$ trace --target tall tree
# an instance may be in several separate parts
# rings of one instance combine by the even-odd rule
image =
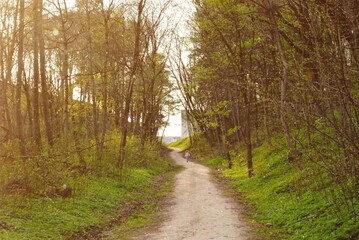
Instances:
[[[146,4],[146,0],[140,0],[137,5],[137,17],[134,24],[135,24],[134,31],[135,29],[134,39],[135,37],[134,44],[134,48],[131,65],[130,71],[129,75],[128,86],[124,102],[124,109],[122,117],[121,130],[121,138],[119,154],[118,165],[120,170],[122,171],[124,167],[126,142],[128,129],[128,121],[130,110],[130,106],[132,98],[135,80],[136,75],[141,59],[140,52],[141,44],[142,26],[143,12]]]
[[[281,89],[280,106],[280,113],[283,132],[285,136],[289,150],[289,160],[294,161],[298,160],[298,156],[297,151],[294,144],[293,138],[292,138],[288,124],[287,111],[287,89],[289,84],[289,80],[288,71],[289,65],[284,49],[281,38],[279,33],[277,21],[275,17],[275,13],[279,7],[274,1],[268,0],[267,2],[268,6],[267,10],[269,15],[269,19],[272,26],[273,37],[275,41],[282,65]]]
[[[39,0],[33,0],[33,85],[34,83],[33,92],[33,105],[34,115],[33,113],[34,119],[34,139],[36,144],[38,148],[41,148],[41,141],[40,118],[40,112],[39,89],[40,80],[39,63],[39,21],[40,17],[39,8]]]
[[[23,125],[21,109],[21,97],[22,79],[24,68],[24,61],[23,57],[24,47],[24,39],[25,17],[25,1],[23,0],[19,0],[19,31],[18,36],[19,42],[18,47],[17,60],[18,68],[17,72],[16,95],[16,119],[20,149],[22,157],[26,157],[26,145],[23,130]]]
[[[1,99],[3,123],[4,124],[3,128],[6,128],[7,134],[9,138],[15,134],[12,130],[12,118],[9,100],[14,98],[14,91],[12,77],[13,60],[15,51],[17,33],[16,29],[18,28],[19,6],[14,6],[10,3],[5,4],[3,1],[0,6],[1,16],[2,21],[1,24],[1,30],[0,41],[1,47],[0,51],[1,71],[2,86]],[[11,21],[7,21],[12,17],[14,19]]]
[[[57,1],[57,6],[59,13],[60,22],[61,46],[62,53],[61,64],[62,64],[61,69],[61,86],[62,86],[61,90],[63,91],[60,96],[61,100],[63,98],[64,100],[62,109],[64,114],[63,127],[64,134],[65,138],[69,138],[69,128],[70,128],[69,124],[70,122],[69,117],[70,93],[70,89],[69,85],[70,80],[69,75],[69,41],[70,43],[69,31],[68,22],[70,22],[66,1],[64,0],[63,4],[58,0]]]
[[[99,131],[98,112],[96,88],[96,84],[94,72],[94,56],[93,58],[94,52],[93,43],[92,28],[91,24],[93,19],[91,17],[92,12],[92,7],[96,7],[92,5],[88,2],[90,1],[86,0],[85,7],[86,5],[85,12],[86,10],[87,28],[87,33],[86,31],[87,36],[88,46],[87,50],[88,56],[88,73],[90,78],[91,92],[92,114],[92,118],[94,138],[96,143],[96,150],[97,154],[96,159],[101,160],[100,146]]]
[[[46,70],[45,53],[45,45],[43,29],[43,18],[42,16],[43,4],[42,0],[37,0],[39,1],[38,6],[38,18],[37,22],[38,26],[38,39],[40,59],[41,84],[42,107],[44,118],[46,133],[47,138],[48,142],[52,147],[53,144],[53,133],[51,124],[50,120],[49,107],[49,100],[47,82]]]

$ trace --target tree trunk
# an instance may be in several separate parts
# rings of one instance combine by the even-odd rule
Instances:
[[[5,45],[8,45],[8,49],[6,59],[6,65],[2,67],[5,68],[5,77],[3,74],[2,77],[4,81],[3,91],[2,95],[4,107],[4,115],[6,126],[9,131],[9,132],[12,136],[12,120],[10,110],[11,112],[10,108],[7,97],[8,97],[7,93],[8,91],[7,90],[8,86],[12,86],[12,82],[11,79],[12,75],[13,59],[15,48],[16,38],[18,33],[15,30],[17,26],[18,10],[17,8],[17,10],[13,17],[13,31],[12,38],[6,42],[3,43],[5,43],[2,47],[1,45],[2,52],[5,48]],[[10,88],[11,96],[15,96],[13,87]],[[5,54],[5,51],[2,53]],[[2,63],[3,65],[3,61],[2,59]]]
[[[70,125],[69,127],[70,122],[69,117],[69,106],[70,102],[69,89],[69,55],[68,38],[66,25],[67,9],[66,1],[64,1],[64,9],[60,8],[59,8],[61,20],[61,27],[63,46],[62,62],[61,71],[61,82],[62,80],[61,87],[62,85],[61,92],[61,101],[64,97],[63,108],[62,113],[64,114],[63,119],[64,122],[61,130],[63,131],[64,136],[66,140],[66,142],[68,141],[69,133]],[[60,7],[60,3],[58,0],[58,4]]]
[[[18,133],[18,137],[20,141],[20,149],[22,157],[26,157],[26,149],[23,131],[23,126],[21,110],[21,97],[22,77],[24,69],[23,53],[24,41],[24,25],[25,5],[24,0],[20,0],[20,20],[19,31],[18,35],[19,41],[17,60],[18,66],[17,76],[16,93],[16,120]]]
[[[132,97],[135,75],[137,71],[140,60],[140,39],[141,35],[142,13],[147,0],[141,0],[138,4],[138,10],[136,23],[135,30],[135,42],[133,58],[133,63],[130,74],[129,79],[129,83],[126,97],[125,102],[125,107],[122,118],[121,130],[121,134],[120,151],[118,163],[122,176],[123,168],[124,168],[125,154],[126,140],[127,136],[128,120],[130,108]]]
[[[38,34],[39,40],[40,59],[41,79],[42,104],[44,117],[46,133],[47,139],[50,146],[54,145],[53,144],[53,134],[50,120],[49,107],[49,101],[47,85],[46,76],[45,54],[45,45],[43,33],[42,20],[42,4],[43,6],[42,0],[39,0],[38,20],[39,36]]]
[[[109,41],[109,36],[110,32],[109,25],[109,18],[111,13],[109,8],[107,12],[104,7],[104,3],[102,1],[102,9],[104,21],[105,33],[105,40],[104,57],[105,55],[104,64],[102,78],[102,94],[103,98],[102,107],[102,117],[99,146],[99,159],[101,159],[102,158],[104,143],[106,135],[108,120],[108,89],[107,91],[108,85],[108,76],[109,54],[110,50]]]
[[[24,73],[23,72],[24,91],[26,99],[27,106],[27,110],[29,126],[28,127],[30,134],[30,137],[33,137],[32,133],[33,135],[33,111],[31,99],[31,89],[30,85],[27,80],[26,74]]]
[[[280,110],[280,117],[283,130],[287,143],[289,149],[289,153],[288,157],[289,161],[293,161],[293,162],[297,160],[297,153],[290,131],[288,124],[286,98],[288,82],[289,82],[288,77],[288,62],[282,45],[276,20],[272,10],[270,10],[270,19],[273,29],[274,37],[280,57],[282,64],[282,74],[281,87]]]
[[[245,128],[246,126],[245,132],[247,156],[247,166],[248,176],[251,177],[253,176],[253,169],[252,150],[252,146],[251,127],[251,109],[250,88],[249,83],[247,83],[247,92],[244,97],[246,109],[246,120]]]
[[[39,73],[39,38],[38,40],[39,35],[38,16],[39,2],[38,0],[34,0],[33,4],[33,17],[34,21],[33,32],[33,57],[34,61],[33,63],[34,67],[33,72],[34,83],[33,92],[34,97],[33,95],[34,125],[34,138],[36,145],[36,147],[40,149],[41,147],[41,140],[40,121],[40,117],[39,94],[39,82],[40,78]]]
[[[91,21],[89,9],[88,2],[86,2],[87,6],[86,7],[86,12],[88,24],[88,33],[87,31],[88,37],[88,43],[89,65],[89,70],[91,89],[92,110],[93,116],[93,124],[94,136],[96,144],[96,157],[99,162],[101,160],[100,145],[98,125],[98,114],[97,107],[96,90],[96,86],[93,68],[93,51],[92,40],[91,25]]]

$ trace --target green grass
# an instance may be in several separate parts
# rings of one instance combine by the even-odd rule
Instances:
[[[119,177],[120,173],[117,167],[117,152],[119,141],[107,141],[101,162],[96,159],[96,148],[88,148],[81,153],[87,168],[81,168],[76,152],[65,159],[66,165],[63,165],[64,160],[61,153],[65,148],[62,142],[58,142],[51,150],[51,154],[45,150],[41,153],[41,157],[28,159],[25,166],[21,158],[5,162],[0,165],[0,239],[8,240],[57,239],[88,239],[91,234],[96,234],[125,226],[142,226],[154,220],[149,217],[156,209],[157,201],[169,192],[168,184],[177,168],[161,155],[166,153],[161,145],[156,142],[149,141],[143,146],[138,138],[130,137],[126,149],[125,169],[120,181]],[[73,189],[74,195],[65,199],[53,196],[57,188],[61,187],[66,181]],[[9,145],[7,149],[1,148],[2,153],[11,153],[13,146]],[[23,192],[18,186],[25,186],[25,180],[30,188]],[[118,138],[115,132],[110,134],[109,138],[114,139]],[[88,141],[84,146],[92,145]]]
[[[165,179],[165,180],[158,189],[150,188],[143,189],[143,191],[135,193],[140,195],[140,197],[135,197],[138,199],[142,199],[145,203],[138,212],[137,211],[132,215],[123,223],[114,227],[109,235],[106,239],[110,240],[127,239],[131,239],[131,235],[136,232],[136,230],[153,224],[159,222],[160,220],[156,214],[163,198],[168,195],[168,193],[172,191],[172,179],[181,169],[180,167],[176,167],[173,171],[168,172],[160,177]],[[164,181],[163,180],[158,181]]]
[[[190,140],[187,136],[187,138],[183,138],[169,144],[168,143],[168,147],[176,148],[183,149],[181,150],[187,149],[190,145]]]
[[[6,198],[1,202],[6,204],[6,208],[1,211],[0,219],[10,227],[11,231],[4,231],[0,232],[0,239],[63,239],[65,234],[79,231],[83,228],[102,224],[104,217],[114,208],[120,203],[124,201],[129,191],[121,187],[117,181],[105,178],[87,179],[88,187],[86,191],[77,196],[73,199],[49,198],[26,198],[22,196],[11,196]]]
[[[125,179],[121,181],[107,177],[84,176],[79,180],[85,188],[76,194],[71,198],[65,199],[33,196],[11,195],[5,195],[0,197],[0,239],[18,240],[23,239],[65,239],[71,236],[77,235],[84,236],[94,227],[99,228],[106,227],[113,224],[115,218],[123,218],[128,221],[130,226],[136,225],[141,226],[152,220],[145,217],[144,213],[154,212],[156,199],[166,194],[166,191],[154,183],[157,176],[166,172],[171,172],[175,168],[166,161],[163,160],[152,169],[133,168],[126,171],[126,175]],[[129,215],[121,216],[123,207],[131,203],[130,210],[133,204],[141,205]]]
[[[240,152],[237,157],[237,163],[233,169],[226,169],[222,171],[222,175],[230,180],[237,190],[243,194],[245,198],[254,208],[251,217],[263,224],[263,229],[258,230],[267,235],[267,239],[289,239],[293,240],[306,239],[330,240],[359,239],[359,220],[344,207],[340,209],[333,204],[333,201],[327,191],[336,191],[336,187],[321,184],[322,180],[316,175],[307,169],[301,171],[287,161],[287,151],[282,140],[278,138],[273,147],[266,143],[257,148],[253,152],[254,171],[255,176],[248,179],[245,161],[245,152]],[[206,163],[209,167],[225,168],[226,164],[226,160],[220,157],[211,160]],[[264,227],[267,223],[273,224],[273,227]],[[359,208],[358,202],[356,203],[357,210]]]

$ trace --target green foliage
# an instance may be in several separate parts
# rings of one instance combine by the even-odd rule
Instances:
[[[242,156],[246,152],[239,152],[237,157],[238,161],[232,170],[227,169],[222,172],[223,176],[229,178],[238,191],[244,194],[246,200],[254,205],[254,211],[251,216],[264,225],[268,223],[274,224],[272,228],[265,228],[261,229],[271,239],[326,239],[330,240],[339,239],[356,239],[359,235],[359,224],[356,217],[349,208],[342,205],[335,204],[330,198],[329,191],[335,194],[340,194],[340,189],[338,185],[322,184],[324,176],[312,173],[316,169],[307,168],[303,171],[299,170],[287,161],[287,151],[284,144],[284,140],[277,138],[272,141],[272,145],[266,143],[257,148],[253,152],[253,158],[255,173],[254,177],[248,178],[245,162]],[[225,168],[226,164],[226,158],[215,158],[207,162],[208,167]],[[353,207],[358,209],[359,205],[356,201]]]
[[[227,166],[228,166],[227,161],[227,159],[223,157],[217,157],[215,158],[214,158],[210,160],[205,162],[205,163],[208,167],[215,168],[221,168]]]
[[[190,144],[190,140],[187,136],[187,138],[183,138],[169,144],[168,143],[168,147],[174,148],[178,148],[183,150],[188,148]]]
[[[229,116],[230,110],[228,110],[229,101],[219,101],[216,105],[206,111],[205,115],[212,117],[214,115],[219,115],[227,117]]]
[[[210,144],[206,138],[202,135],[194,135],[192,145],[190,146],[191,152],[191,158],[197,161],[202,162],[206,160],[208,160],[208,158],[213,158],[219,156],[224,156],[224,154],[222,151],[223,149],[214,144]]]
[[[145,141],[144,145],[142,147],[140,138],[133,136],[128,138],[126,146],[126,165],[130,168],[146,168],[152,170],[157,173],[163,171],[161,164],[162,158],[161,154],[163,150],[163,146],[155,140],[149,140]]]

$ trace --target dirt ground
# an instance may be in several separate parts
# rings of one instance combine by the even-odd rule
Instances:
[[[130,238],[136,240],[178,240],[182,239],[189,240],[227,239],[246,240],[259,239],[253,235],[250,229],[241,216],[240,206],[231,197],[225,196],[217,184],[211,178],[210,169],[204,166],[191,162],[187,163],[186,161],[178,151],[174,150],[169,154],[176,163],[186,168],[176,176],[174,180],[174,190],[165,207],[160,211],[163,219],[161,225],[142,230],[137,236]]]

